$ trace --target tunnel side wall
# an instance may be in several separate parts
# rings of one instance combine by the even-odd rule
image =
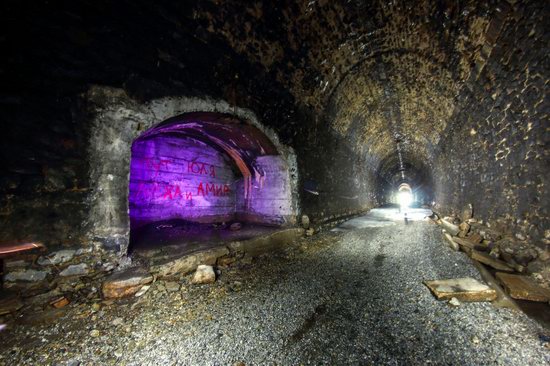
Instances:
[[[479,60],[468,82],[461,90],[450,126],[439,145],[440,150],[436,156],[434,169],[436,208],[446,213],[457,213],[469,203],[473,204],[476,217],[488,221],[502,232],[521,232],[529,237],[533,243],[542,245],[544,238],[548,239],[550,226],[549,211],[550,206],[548,145],[549,141],[548,122],[549,111],[548,101],[549,89],[548,28],[542,3],[533,2],[502,15],[502,25],[490,34],[497,41],[486,60]]]

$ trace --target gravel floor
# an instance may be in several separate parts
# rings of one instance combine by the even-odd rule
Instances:
[[[430,364],[453,365],[542,365],[550,363],[550,351],[540,338],[550,333],[524,315],[505,309],[497,309],[486,303],[465,303],[456,308],[435,300],[423,284],[423,280],[469,276],[481,278],[464,254],[453,252],[446,247],[436,226],[424,221],[411,221],[406,225],[392,209],[376,209],[366,216],[347,223],[335,231],[320,234],[296,243],[285,253],[224,269],[215,285],[193,286],[188,284],[189,277],[181,279],[181,291],[165,292],[163,283],[156,283],[144,297],[93,308],[91,303],[75,301],[62,311],[40,314],[30,320],[21,319],[19,323],[0,333],[0,363],[7,365],[79,364],[86,365],[231,365],[241,362],[246,365],[421,365]],[[58,320],[41,321],[50,317]]]

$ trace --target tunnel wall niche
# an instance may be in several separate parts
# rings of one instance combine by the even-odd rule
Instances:
[[[132,157],[130,171],[129,204],[132,230],[154,222],[175,219],[181,219],[194,222],[207,223],[233,220],[236,202],[235,189],[237,178],[228,156],[205,143],[191,138],[160,135],[146,139],[137,139],[132,146]]]
[[[94,86],[87,93],[85,97],[88,106],[87,113],[92,116],[90,122],[90,138],[88,146],[90,193],[89,197],[90,211],[85,230],[89,239],[107,250],[113,250],[123,256],[127,254],[130,234],[129,201],[131,187],[130,182],[131,146],[137,138],[153,137],[147,132],[153,130],[158,132],[159,127],[170,129],[172,123],[182,120],[174,117],[201,111],[203,113],[222,114],[224,122],[239,124],[240,128],[257,131],[255,137],[266,140],[260,149],[251,149],[258,144],[252,142],[248,133],[222,140],[215,137],[214,134],[223,132],[224,128],[217,125],[210,126],[210,136],[215,138],[215,146],[220,146],[236,163],[243,177],[243,182],[236,180],[235,189],[242,185],[246,186],[247,197],[257,197],[241,205],[235,205],[237,217],[247,212],[249,220],[262,218],[265,222],[269,220],[270,205],[261,205],[262,197],[277,202],[277,197],[270,197],[270,191],[264,183],[269,182],[268,168],[263,164],[263,160],[275,160],[284,165],[286,178],[280,181],[287,196],[286,204],[277,206],[279,215],[270,222],[280,226],[291,226],[296,224],[299,210],[298,203],[298,172],[295,153],[291,148],[280,143],[276,134],[262,125],[251,111],[229,105],[227,102],[208,99],[181,97],[167,97],[146,102],[139,102],[129,97],[124,90],[115,88]],[[205,132],[198,124],[188,123],[189,130],[185,136],[203,141],[197,134],[198,130]],[[237,142],[239,146],[252,145],[237,151],[230,145]],[[248,208],[244,212],[236,207]]]

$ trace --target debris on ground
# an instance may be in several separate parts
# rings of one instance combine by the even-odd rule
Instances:
[[[106,279],[103,284],[102,289],[103,296],[107,299],[112,299],[121,298],[134,295],[145,285],[150,283],[153,281],[153,277],[145,269],[138,267],[133,268],[113,274]]]
[[[193,277],[191,282],[194,284],[205,284],[214,283],[216,279],[216,276],[213,267],[209,265],[199,265]]]
[[[56,308],[61,308],[69,304],[69,300],[64,296],[62,296],[62,297],[54,299],[54,300],[50,302],[50,306],[51,305]]]
[[[495,290],[475,279],[470,277],[463,278],[440,280],[424,281],[424,283],[432,292],[438,300],[451,300],[453,297],[460,301],[470,302],[483,301],[492,301],[496,299],[497,295]]]
[[[527,276],[510,274],[509,273],[497,272],[496,277],[502,284],[508,294],[515,299],[527,300],[539,302],[546,302],[550,301],[550,290],[544,288],[540,286],[533,280]]]
[[[497,270],[508,272],[512,272],[515,270],[506,263],[506,262],[496,259],[485,253],[476,250],[472,250],[471,255],[472,259],[476,260],[493,268]]]

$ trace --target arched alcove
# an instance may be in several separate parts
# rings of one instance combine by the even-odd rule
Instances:
[[[164,121],[144,132],[132,143],[129,186],[130,250],[162,244],[174,244],[189,245],[206,241],[212,242],[246,236],[265,231],[266,227],[281,227],[293,222],[293,216],[290,173],[288,164],[268,137],[259,129],[228,114],[210,113],[188,113]],[[230,224],[237,222],[244,232],[242,235],[230,234]]]

